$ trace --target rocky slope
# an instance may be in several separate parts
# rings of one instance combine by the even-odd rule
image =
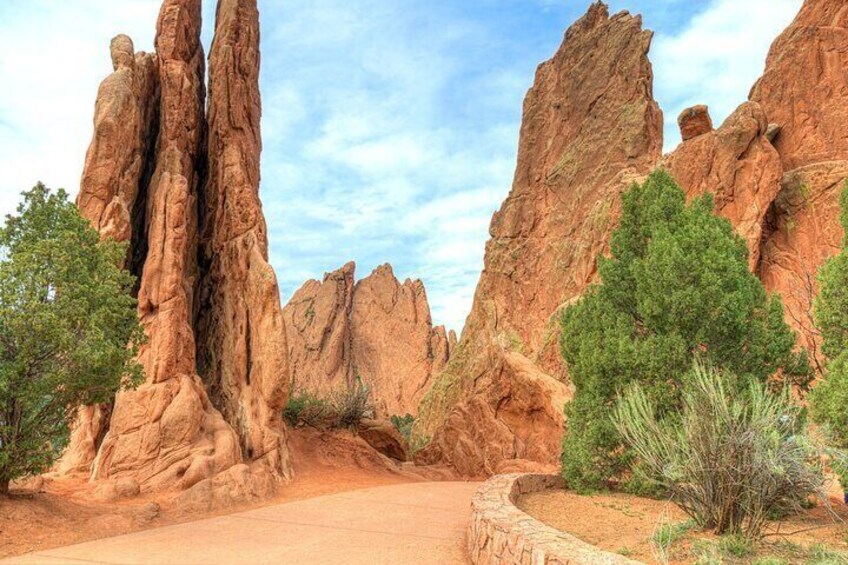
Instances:
[[[307,391],[324,398],[341,389],[350,386],[357,375],[371,387],[377,416],[385,418],[393,415],[416,414],[418,405],[433,376],[445,366],[457,337],[453,332],[447,333],[443,326],[433,327],[427,298],[422,281],[398,281],[389,265],[379,267],[367,277],[354,284],[355,263],[349,264],[325,276],[323,282],[309,280],[297,291],[283,311],[288,339],[288,351],[294,388],[299,391]]]
[[[418,458],[423,462],[446,462],[467,475],[491,474],[516,467],[515,459],[554,464],[558,461],[563,423],[563,405],[571,393],[562,381],[566,375],[558,351],[556,314],[564,304],[581,295],[595,275],[597,256],[605,251],[620,208],[620,196],[633,180],[648,174],[660,158],[662,142],[662,114],[652,97],[652,70],[647,55],[653,33],[642,29],[641,18],[623,13],[610,17],[606,5],[597,3],[568,30],[557,55],[539,67],[534,85],[525,100],[514,185],[506,201],[492,219],[484,266],[461,341],[450,362],[424,400],[415,432],[418,437],[433,436],[430,445]]]
[[[77,205],[103,236],[130,242],[127,264],[139,277],[139,315],[148,338],[138,354],[147,379],[138,389],[118,394],[109,418],[105,407],[83,408],[60,469],[67,472],[90,469],[92,480],[134,482],[143,491],[190,489],[185,495],[192,504],[209,506],[271,491],[277,481],[291,475],[281,411],[288,394],[286,353],[277,344],[286,343],[276,279],[268,263],[264,221],[258,196],[260,140],[259,133],[259,21],[255,0],[221,0],[218,5],[215,42],[210,58],[209,107],[207,120],[204,52],[201,43],[201,0],[164,0],[157,23],[156,54],[134,53],[130,39],[119,35],[111,44],[115,71],[100,87],[95,114],[95,132],[87,158]]]

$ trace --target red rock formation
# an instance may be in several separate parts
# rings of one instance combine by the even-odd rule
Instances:
[[[286,340],[276,276],[268,261],[267,231],[259,197],[261,139],[260,134],[261,104],[259,86],[259,16],[255,0],[220,0],[217,8],[215,37],[209,59],[209,102],[208,179],[201,204],[201,231],[202,262],[201,301],[198,308],[199,368],[210,389],[213,401],[239,435],[242,451],[248,461],[259,461],[276,475],[286,477],[291,474],[281,413],[288,396],[289,375],[286,359]]]
[[[714,196],[717,212],[731,220],[737,230],[746,240],[751,251],[750,264],[752,271],[757,268],[766,213],[780,189],[780,180],[783,173],[779,155],[767,138],[768,124],[765,114],[759,104],[749,102],[740,106],[718,129],[690,138],[678,146],[662,163],[690,196],[711,192]]]
[[[769,119],[781,128],[774,141],[785,171],[780,192],[769,212],[768,224],[762,246],[760,276],[768,290],[778,292],[783,298],[789,322],[802,333],[802,342],[811,352],[814,361],[820,362],[817,333],[812,322],[811,302],[817,291],[816,274],[822,263],[839,249],[842,233],[838,218],[838,197],[848,173],[848,53],[848,4],[831,0],[807,0],[795,20],[772,45],[763,77],[753,87],[750,98],[761,105]]]
[[[122,482],[138,484],[140,490],[187,489],[181,500],[189,505],[216,508],[242,498],[269,494],[290,469],[281,412],[287,393],[286,353],[277,346],[285,341],[275,276],[267,261],[267,245],[258,194],[259,174],[258,14],[255,3],[221,0],[211,64],[210,136],[207,129],[200,0],[164,0],[157,25],[156,56],[133,55],[130,39],[119,36],[111,46],[116,72],[101,87],[95,121],[95,137],[88,155],[79,202],[83,213],[104,236],[131,241],[130,266],[139,276],[139,314],[148,338],[138,354],[147,379],[137,390],[119,393],[101,446],[99,424],[107,418],[92,409],[84,409],[60,471],[83,470],[94,455],[92,480],[110,480],[99,489],[109,494]],[[207,386],[217,395],[228,421],[209,399]],[[198,352],[206,370],[198,377]],[[209,178],[206,184],[206,158],[210,160]]]
[[[323,282],[309,280],[297,291],[283,310],[288,342],[288,353],[293,390],[309,392],[326,399],[332,392],[351,385],[353,381],[351,358],[351,341],[350,318],[353,299],[355,264],[351,262],[340,269],[325,275]]]
[[[684,142],[713,131],[713,125],[707,106],[703,105],[698,105],[685,110],[679,115],[678,120],[682,139]]]
[[[241,460],[236,435],[210,403],[196,371],[194,336],[192,326],[193,283],[197,277],[197,230],[196,207],[199,179],[198,173],[206,127],[204,115],[204,65],[200,34],[201,23],[200,2],[193,0],[166,0],[159,15],[156,40],[161,86],[160,127],[156,148],[155,169],[148,188],[146,207],[148,251],[143,270],[139,295],[139,312],[148,340],[140,349],[139,358],[147,379],[137,390],[120,393],[117,397],[109,431],[100,449],[92,474],[94,479],[134,477],[146,491],[176,487],[185,489],[232,466]]]
[[[112,40],[110,49],[114,72],[102,82],[99,88],[95,110],[93,138],[87,153],[77,204],[83,217],[87,218],[104,238],[110,237],[118,241],[129,242],[133,234],[133,214],[139,212],[136,203],[140,190],[144,189],[150,167],[146,160],[156,135],[159,81],[157,57],[141,52],[136,55],[131,38],[119,34]],[[57,467],[61,473],[88,472],[105,433],[112,408],[108,405],[82,407],[72,430],[69,447]],[[136,231],[145,229],[136,225]]]
[[[112,40],[110,48],[114,72],[102,82],[98,91],[94,121],[94,135],[87,154],[77,203],[83,216],[90,220],[103,237],[110,237],[118,241],[130,241],[133,229],[132,216],[137,197],[145,182],[145,175],[149,173],[148,154],[155,139],[159,87],[158,62],[156,56],[142,52],[135,54],[132,40],[125,35],[118,35]]]
[[[399,282],[388,264],[374,270],[370,275],[357,283],[353,297],[351,324],[353,338],[351,350],[353,371],[371,386],[377,414],[381,416],[416,414],[418,405],[430,384],[436,355],[441,355],[440,363],[444,364],[444,358],[449,355],[446,340],[439,344],[439,335],[445,335],[445,328],[433,329],[429,306],[423,284],[420,280]],[[437,350],[432,349],[435,338]]]
[[[535,84],[525,100],[517,169],[512,191],[490,226],[491,238],[486,247],[485,266],[461,340],[450,362],[423,402],[415,433],[418,438],[433,436],[429,447],[418,456],[420,461],[449,463],[466,475],[490,474],[509,467],[512,460],[528,459],[549,464],[556,464],[562,435],[562,408],[569,391],[558,379],[564,378],[564,368],[558,351],[556,314],[563,305],[581,294],[595,277],[597,256],[605,251],[620,205],[620,196],[632,180],[649,173],[660,158],[662,139],[662,114],[652,97],[652,71],[647,56],[652,34],[641,27],[641,19],[624,13],[609,17],[606,5],[597,2],[568,31],[556,56],[538,68]]]
[[[371,387],[376,413],[382,417],[417,413],[417,407],[433,376],[446,365],[456,338],[452,331],[453,343],[443,326],[433,327],[427,298],[421,281],[398,281],[389,265],[382,265],[369,276],[354,285],[355,263],[349,263],[341,269],[325,275],[323,282],[310,280],[298,290],[283,310],[287,330],[289,354],[294,389],[310,392],[324,398],[344,387],[352,385],[357,374]]]

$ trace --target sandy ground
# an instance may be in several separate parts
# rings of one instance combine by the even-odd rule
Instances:
[[[174,493],[161,493],[108,503],[95,500],[91,486],[83,477],[48,481],[41,492],[33,493],[19,491],[10,499],[0,498],[0,558],[53,548],[144,530],[183,523],[259,507],[269,506],[343,492],[388,485],[423,481],[421,474],[386,466],[384,461],[349,432],[322,433],[311,429],[291,430],[289,441],[294,463],[295,479],[282,487],[275,498],[230,508],[223,512],[202,514],[182,512],[171,503]],[[432,479],[449,479],[449,475],[435,470],[425,471],[425,475]]]
[[[678,507],[671,503],[618,493],[608,493],[582,496],[565,490],[552,490],[523,496],[517,504],[521,509],[541,521],[610,552],[619,553],[646,563],[657,563],[651,545],[651,538],[661,522],[676,524],[686,522],[688,518]],[[832,500],[833,508],[839,518],[835,518],[823,507],[814,508],[807,515],[794,517],[779,524],[772,524],[762,544],[762,552],[768,555],[771,545],[787,541],[805,546],[823,543],[838,551],[848,551],[845,523],[837,521],[848,519],[848,508],[837,500]],[[687,565],[697,560],[689,554],[692,543],[699,539],[714,540],[713,536],[700,532],[693,532],[676,543],[678,547],[672,553],[672,564]]]

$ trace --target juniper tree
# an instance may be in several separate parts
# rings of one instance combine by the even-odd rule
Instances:
[[[822,351],[827,358],[824,377],[820,383],[813,388],[809,397],[809,405],[812,418],[817,422],[828,427],[837,446],[843,448],[848,447],[848,248],[848,185],[846,180],[846,186],[841,195],[840,202],[841,210],[840,221],[845,232],[840,253],[828,260],[820,270],[818,278],[819,286],[819,293],[814,302],[814,316],[822,338]],[[848,469],[839,469],[845,487]]]
[[[133,276],[120,268],[126,253],[125,246],[112,241],[101,241],[97,233],[79,213],[64,191],[52,192],[40,183],[26,194],[15,215],[7,216],[5,224],[0,230],[0,494],[7,494],[10,480],[48,470],[66,444],[76,406],[105,402],[124,384],[136,383],[141,373],[134,359],[142,334],[137,318],[135,300],[131,295]]]
[[[609,416],[614,402],[622,388],[638,382],[661,416],[679,406],[680,382],[697,355],[718,369],[761,382],[780,371],[792,375],[808,373],[804,357],[793,352],[796,337],[784,321],[781,300],[767,294],[759,280],[748,270],[748,247],[728,221],[715,215],[712,197],[704,194],[687,205],[684,192],[665,171],[657,170],[642,185],[634,184],[623,197],[621,221],[611,238],[611,257],[599,259],[600,282],[589,288],[583,299],[565,311],[562,319],[561,350],[577,392],[566,408],[567,430],[563,443],[563,474],[572,489],[593,490],[625,476],[633,464],[633,454],[625,448]]]

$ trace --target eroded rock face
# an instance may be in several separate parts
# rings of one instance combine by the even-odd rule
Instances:
[[[81,209],[103,236],[131,242],[128,265],[139,276],[138,309],[148,339],[138,354],[147,380],[136,390],[119,393],[110,416],[105,407],[83,409],[60,471],[81,470],[93,459],[91,475],[108,494],[132,482],[143,492],[179,488],[192,505],[218,508],[235,500],[269,495],[290,469],[281,412],[288,391],[285,340],[275,276],[268,262],[264,223],[258,198],[259,162],[258,17],[255,2],[220,1],[211,76],[210,133],[206,115],[205,61],[201,42],[201,0],[164,0],[157,24],[156,55],[134,55],[129,39],[120,35],[111,46],[116,71],[101,86],[95,121],[95,135],[87,160],[79,202]],[[103,437],[102,424],[108,420],[108,430]]]
[[[818,336],[813,324],[811,309],[812,300],[817,292],[816,275],[823,262],[838,251],[843,234],[838,219],[838,198],[848,173],[848,17],[848,4],[827,0],[807,0],[795,20],[772,45],[763,77],[753,87],[750,98],[761,105],[770,120],[781,127],[773,141],[783,163],[784,174],[780,192],[769,212],[767,226],[762,245],[760,276],[769,291],[778,292],[783,298],[788,320],[802,335],[802,344],[808,348],[815,363],[820,364],[822,360],[818,351]]]
[[[208,178],[201,203],[201,245],[202,253],[200,301],[198,305],[199,369],[209,387],[212,400],[239,435],[242,451],[248,461],[257,461],[278,476],[289,477],[290,467],[282,415],[289,388],[286,337],[276,276],[268,261],[267,230],[259,196],[261,139],[260,132],[261,104],[259,86],[259,17],[256,0],[220,0],[217,9],[215,38],[209,59],[208,152]]]
[[[779,155],[767,137],[768,121],[760,105],[749,101],[739,107],[717,130],[691,137],[663,159],[663,165],[690,197],[708,192],[713,194],[717,212],[730,220],[739,234],[746,239],[750,252],[749,265],[754,271],[759,263],[760,247],[766,215],[780,188],[780,182],[783,172]]]
[[[353,299],[355,264],[351,262],[339,270],[326,274],[323,281],[311,280],[306,282],[293,296],[282,312],[286,327],[288,351],[293,390],[312,393],[325,399],[335,391],[351,385],[353,381],[351,358],[351,340],[350,317]]]
[[[371,386],[377,414],[384,417],[392,415],[416,414],[418,405],[430,384],[435,364],[443,363],[449,352],[446,339],[440,341],[439,335],[445,335],[445,328],[433,329],[429,305],[423,284],[420,280],[399,282],[389,265],[384,265],[356,284],[351,315],[351,328],[353,336],[351,352],[354,372]]]
[[[158,125],[159,86],[158,61],[156,56],[141,52],[136,55],[131,38],[120,34],[111,41],[110,50],[114,71],[99,86],[95,109],[93,138],[87,153],[77,202],[81,215],[90,221],[103,237],[123,242],[130,242],[135,230],[137,242],[144,239],[143,205],[137,206],[139,192],[144,190],[152,169],[147,158],[155,142]],[[111,405],[81,407],[72,429],[69,447],[56,468],[63,473],[88,472],[106,432]],[[130,254],[126,263],[129,268],[136,267],[143,250]]]
[[[566,375],[557,345],[557,311],[570,300],[579,296],[596,276],[597,256],[605,252],[620,208],[620,196],[632,181],[648,174],[660,158],[662,139],[662,114],[652,97],[652,71],[647,55],[652,33],[642,29],[640,18],[623,13],[610,17],[606,5],[597,3],[569,29],[558,54],[538,68],[535,84],[525,99],[517,168],[511,193],[492,221],[483,271],[461,341],[447,366],[423,402],[414,434],[419,438],[432,436],[432,442],[421,456],[422,460],[447,462],[468,475],[493,473],[509,460],[529,459],[554,465],[558,459],[562,430],[561,412],[569,391],[561,381]]]
[[[324,398],[341,389],[352,385],[358,375],[370,387],[376,415],[387,418],[392,415],[416,414],[418,405],[433,378],[446,364],[456,340],[455,332],[448,334],[443,326],[433,327],[425,290],[422,281],[398,281],[389,265],[380,266],[371,275],[354,284],[355,264],[349,263],[342,268],[325,276],[323,282],[309,280],[294,295],[282,312],[286,326],[293,387],[299,391],[307,391]]]
[[[120,393],[117,397],[109,431],[100,449],[92,474],[93,479],[117,479],[128,476],[138,479],[143,489],[154,490],[176,487],[185,489],[242,461],[237,438],[210,403],[196,370],[194,335],[192,325],[193,284],[197,277],[197,222],[196,209],[200,177],[198,172],[206,129],[204,110],[204,63],[200,37],[201,16],[199,2],[192,0],[165,0],[158,20],[156,46],[159,59],[161,97],[160,124],[154,171],[146,195],[146,230],[149,250],[144,265],[139,293],[139,313],[148,341],[140,348],[139,359],[147,379],[137,390]]]

